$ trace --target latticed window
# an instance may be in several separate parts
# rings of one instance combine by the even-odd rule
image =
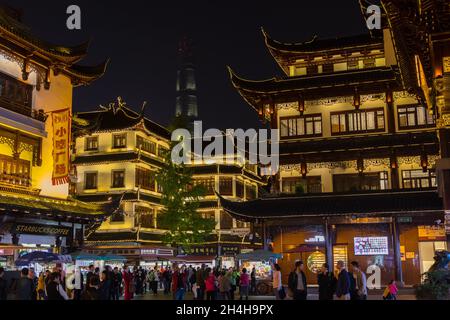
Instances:
[[[253,185],[247,184],[245,185],[246,195],[246,199],[251,200],[256,199],[256,187]]]
[[[435,125],[435,117],[429,113],[425,107],[418,105],[407,105],[403,106],[398,106],[397,110],[398,112],[398,121],[400,129],[406,129],[420,127],[426,127],[430,126],[431,127]]]
[[[123,188],[125,185],[125,170],[115,170],[113,171],[112,172],[112,187],[115,188]]]
[[[85,189],[88,190],[93,189],[97,189],[98,173],[96,172],[86,172],[85,175]]]
[[[437,186],[436,175],[434,170],[429,170],[425,172],[421,169],[417,170],[403,170],[402,173],[403,188],[424,188],[435,187]]]
[[[152,191],[155,191],[156,187],[155,178],[155,174],[154,172],[150,170],[145,168],[138,167],[136,168],[135,181],[135,186],[144,189]]]
[[[292,137],[315,136],[322,136],[322,118],[321,114],[314,114],[312,115],[299,116],[289,117],[284,117],[280,118],[280,131],[281,137]]]
[[[139,148],[143,151],[156,155],[156,143],[144,138],[140,136],[137,136],[137,148]]]
[[[384,131],[385,127],[384,110],[383,108],[376,108],[374,109],[369,109],[349,111],[337,112],[333,112],[330,114],[331,122],[331,126],[332,134],[361,133],[369,132]]]
[[[85,142],[85,151],[97,151],[98,149],[98,137],[86,137]]]
[[[144,228],[155,228],[156,226],[156,212],[155,208],[151,208],[142,206],[136,206],[135,209],[135,219],[139,219],[140,220],[135,222],[140,222],[140,226]]]
[[[242,181],[238,180],[236,180],[236,197],[238,197],[243,198],[244,196],[244,183]]]
[[[220,177],[219,180],[219,190],[220,194],[225,195],[233,195],[233,179],[230,177]]]
[[[0,155],[0,182],[14,185],[25,186],[27,187],[30,186],[30,162],[26,160],[20,159],[15,159],[11,157],[4,155]]]
[[[233,220],[232,218],[227,212],[221,211],[220,216],[220,229],[232,229],[233,227]]]
[[[125,148],[127,143],[126,138],[126,133],[122,133],[124,134],[114,134],[113,137],[113,148]]]
[[[205,191],[205,195],[214,195],[215,193],[215,182],[214,178],[203,178],[199,179],[195,179],[194,181],[194,185],[201,185],[204,187]]]

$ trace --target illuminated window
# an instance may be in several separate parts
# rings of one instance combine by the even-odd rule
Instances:
[[[135,183],[136,187],[139,187],[146,190],[155,191],[156,187],[155,179],[155,175],[154,172],[148,169],[137,167],[136,170],[135,179]]]
[[[321,193],[322,191],[321,180],[321,176],[308,176],[304,178],[300,177],[292,177],[282,178],[282,193],[290,193],[294,194],[299,192],[299,185],[303,190],[303,192],[308,193]]]
[[[86,173],[85,174],[85,188],[86,190],[97,189],[98,172],[88,172]]]
[[[322,136],[322,118],[320,114],[314,114],[312,115],[299,116],[289,117],[284,117],[280,118],[280,131],[281,137],[293,137],[316,136]]]
[[[219,190],[220,194],[225,195],[233,195],[233,179],[230,177],[220,177],[219,180]]]
[[[137,136],[137,148],[139,148],[143,151],[156,155],[156,143],[144,138],[140,136]]]
[[[429,113],[425,107],[418,105],[403,105],[397,107],[398,113],[398,121],[400,129],[404,129],[422,127],[431,127],[435,126],[435,117]]]
[[[125,180],[125,170],[116,170],[112,171],[112,188],[122,188],[126,185],[124,184]]]
[[[125,148],[126,146],[126,133],[122,133],[124,134],[114,134],[113,137],[113,148]]]
[[[168,149],[164,147],[159,145],[158,148],[158,156],[162,158],[165,158],[169,150]]]
[[[333,175],[333,192],[351,192],[365,190],[384,190],[388,189],[388,176],[387,172],[375,172],[359,174],[337,174]]]
[[[244,196],[244,183],[241,181],[240,180],[236,180],[236,187],[235,185],[236,191],[236,197],[238,197],[243,198]]]
[[[368,58],[363,60],[364,68],[374,68],[376,66],[376,62],[375,58]]]
[[[307,66],[306,71],[307,75],[316,74],[318,73],[318,65],[309,65],[311,66]]]
[[[403,188],[407,189],[412,188],[424,188],[435,187],[437,186],[436,175],[434,170],[429,170],[425,172],[421,169],[417,170],[403,170],[402,173]]]
[[[97,151],[98,149],[98,137],[86,137],[85,142],[85,151]]]
[[[350,70],[357,70],[359,68],[359,64],[358,60],[349,60],[347,63],[347,69]]]
[[[331,122],[331,128],[332,134],[361,133],[381,131],[384,131],[385,126],[384,113],[384,108],[377,108],[375,109],[368,109],[356,111],[357,110],[338,112],[333,112],[330,114]]]
[[[214,178],[203,178],[201,179],[195,179],[194,181],[194,185],[202,185],[205,189],[205,195],[214,195],[215,187],[215,182]]]

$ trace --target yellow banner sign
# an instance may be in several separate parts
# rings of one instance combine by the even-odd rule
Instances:
[[[67,183],[69,182],[69,158],[71,127],[71,119],[70,108],[52,112],[53,136],[53,172],[52,181],[53,185],[57,185]]]

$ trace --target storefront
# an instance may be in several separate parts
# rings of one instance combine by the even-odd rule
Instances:
[[[259,206],[260,199],[252,203],[237,203],[221,199],[221,203],[229,213],[238,218],[253,222],[270,241],[274,252],[283,253],[283,258],[279,260],[283,276],[283,282],[287,283],[287,276],[292,269],[296,260],[304,260],[308,283],[316,284],[318,266],[325,262],[334,267],[340,259],[348,267],[352,261],[357,261],[365,272],[374,267],[379,268],[381,275],[381,285],[385,285],[392,279],[409,286],[420,283],[422,274],[430,268],[436,250],[444,250],[448,248],[443,219],[442,201],[435,191],[404,191],[394,194],[373,192],[362,195],[321,195],[305,197],[279,198],[264,199],[264,206]]]

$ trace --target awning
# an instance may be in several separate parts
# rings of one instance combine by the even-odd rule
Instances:
[[[251,252],[238,254],[236,257],[238,260],[257,261],[266,261],[276,259],[281,259],[283,255],[275,253],[265,250],[256,250]]]

